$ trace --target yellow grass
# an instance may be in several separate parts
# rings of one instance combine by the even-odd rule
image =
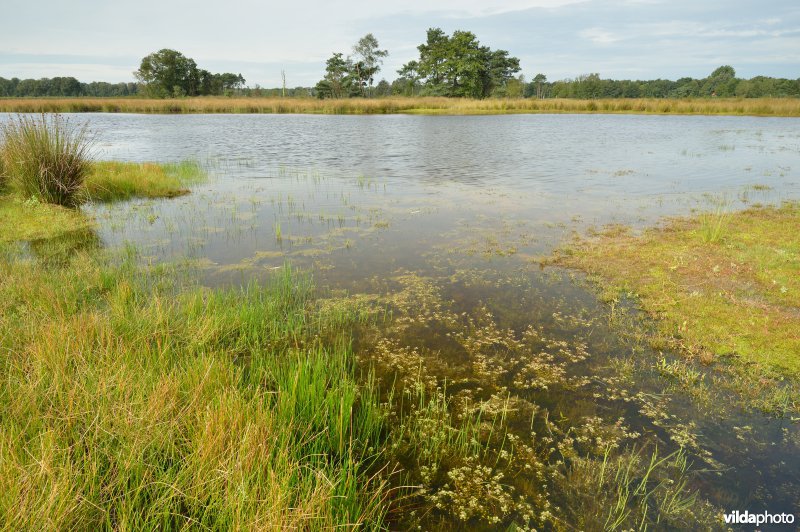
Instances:
[[[360,99],[256,98],[198,97],[179,99],[107,98],[0,98],[0,112],[118,112],[141,113],[289,113],[332,114],[387,114],[394,113],[467,115],[472,114],[561,113],[696,114],[776,116],[800,117],[800,99],[784,98],[765,98],[753,99],[731,98],[699,99],[610,99],[588,100],[566,99],[489,99],[481,100],[434,97],[403,97]]]

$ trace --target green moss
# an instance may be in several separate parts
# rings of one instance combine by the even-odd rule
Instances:
[[[560,263],[596,274],[607,288],[632,292],[637,296],[643,309],[657,319],[659,333],[672,344],[706,360],[725,355],[742,364],[755,364],[762,373],[773,370],[787,376],[800,376],[800,261],[800,237],[796,231],[800,220],[800,203],[787,203],[779,207],[755,208],[736,213],[701,215],[669,221],[664,227],[649,230],[639,237],[617,231],[574,243],[559,258]],[[710,224],[714,238],[708,238]]]

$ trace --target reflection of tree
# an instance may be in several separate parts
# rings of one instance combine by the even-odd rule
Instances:
[[[27,243],[30,254],[44,264],[52,267],[65,265],[76,253],[95,250],[100,247],[101,241],[95,230],[91,228],[82,228],[77,230],[61,233],[55,237],[32,240]]]

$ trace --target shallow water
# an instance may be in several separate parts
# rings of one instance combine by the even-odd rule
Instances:
[[[689,449],[699,473],[694,481],[704,497],[724,510],[795,511],[800,505],[800,434],[797,423],[742,411],[726,390],[714,391],[713,400],[701,403],[661,378],[654,366],[660,355],[621,336],[608,320],[608,309],[574,276],[554,268],[540,269],[537,260],[575,232],[614,222],[643,227],[665,215],[688,214],[692,209],[739,208],[756,202],[767,203],[800,198],[800,120],[783,118],[601,115],[521,115],[465,117],[381,116],[225,115],[73,115],[98,133],[97,158],[139,161],[175,161],[193,157],[207,164],[213,177],[188,196],[165,201],[139,201],[89,208],[101,220],[99,236],[106,247],[134,243],[147,261],[195,259],[201,281],[211,286],[237,284],[266,275],[286,261],[312,269],[318,285],[335,294],[400,294],[409,274],[435,288],[442,312],[470,316],[485,307],[498,328],[519,334],[532,324],[550,337],[587,348],[586,360],[564,362],[565,377],[550,387],[514,385],[513,376],[503,391],[568,419],[595,416],[612,421],[623,416],[631,428],[673,449],[680,443]],[[418,348],[441,380],[462,380],[462,389],[479,388],[472,360],[445,333],[458,334],[462,325],[433,322],[395,334],[395,341]],[[564,386],[571,379],[586,379],[580,386]],[[412,316],[419,301],[404,309]],[[481,390],[472,399],[487,399]]]

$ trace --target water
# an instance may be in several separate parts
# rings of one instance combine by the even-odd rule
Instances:
[[[608,322],[607,310],[575,276],[554,268],[540,269],[538,261],[574,233],[616,222],[644,228],[664,217],[722,205],[728,209],[800,198],[800,120],[786,118],[581,115],[522,115],[463,117],[385,116],[225,115],[163,116],[98,114],[73,116],[97,132],[97,158],[139,161],[201,160],[210,167],[212,178],[184,198],[89,207],[100,220],[99,238],[109,248],[133,242],[148,261],[194,259],[201,282],[213,286],[236,284],[267,275],[286,261],[312,270],[319,286],[329,294],[367,294],[412,320],[410,325],[385,332],[396,347],[416,347],[434,382],[453,382],[474,401],[487,401],[499,391],[574,421],[598,415],[611,422],[622,416],[630,428],[670,449],[681,443],[689,450],[699,472],[694,481],[703,496],[722,509],[793,511],[800,505],[800,432],[796,423],[741,410],[729,390],[714,391],[713,401],[702,402],[664,381],[653,366],[660,355],[625,338]],[[539,327],[543,336],[587,349],[586,359],[553,361],[565,373],[545,386],[519,382],[526,366],[505,347],[483,378],[464,344],[452,340],[482,320],[485,307],[493,327],[521,334],[529,326]],[[365,361],[380,367],[386,360],[366,354]],[[437,315],[413,321],[432,305]]]

